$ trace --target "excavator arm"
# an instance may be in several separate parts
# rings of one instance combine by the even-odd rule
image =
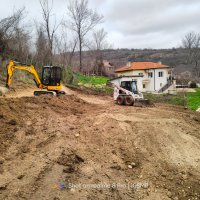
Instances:
[[[8,88],[10,87],[13,75],[15,69],[23,70],[28,72],[32,74],[34,76],[34,80],[38,88],[43,89],[44,87],[44,86],[41,81],[33,65],[28,65],[22,64],[18,62],[14,61],[10,60],[7,66],[7,76],[6,87]]]

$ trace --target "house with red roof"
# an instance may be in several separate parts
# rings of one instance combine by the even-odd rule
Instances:
[[[172,77],[172,71],[170,67],[159,62],[158,63],[150,62],[130,62],[125,66],[121,67],[114,71],[118,75],[118,77],[125,76],[132,76],[136,78],[140,84],[140,90],[143,92],[163,92],[167,90],[173,84]]]

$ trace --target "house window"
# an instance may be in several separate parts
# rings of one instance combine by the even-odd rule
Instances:
[[[147,85],[143,84],[143,89],[147,87],[145,86]]]
[[[159,77],[163,77],[163,72],[159,72],[158,76],[159,74]]]
[[[137,75],[142,76],[143,76],[143,73],[140,73]]]
[[[148,78],[152,78],[153,77],[153,73],[151,72],[148,73]]]

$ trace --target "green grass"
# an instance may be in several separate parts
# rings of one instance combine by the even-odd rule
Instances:
[[[108,87],[106,84],[109,79],[109,78],[102,76],[90,76],[84,75],[80,73],[74,73],[73,76],[73,81],[67,85],[75,86],[75,87],[80,89],[86,92],[93,94],[111,95],[113,92],[113,88]]]
[[[75,80],[79,83],[84,84],[82,85],[86,84],[90,84],[95,86],[96,85],[101,85],[106,84],[109,79],[109,78],[101,76],[87,76],[80,73],[76,73],[75,76]]]
[[[183,95],[185,94],[180,93],[176,95],[168,95],[171,97],[165,102],[173,105],[178,105],[182,106],[187,107],[187,100],[186,96]]]
[[[192,110],[197,110],[200,106],[200,88],[196,89],[197,92],[191,93],[186,93],[186,95],[183,94],[185,93],[178,93],[177,95],[161,94],[156,94],[144,93],[144,97],[154,103],[167,103],[175,105],[185,106],[189,106],[187,107]]]
[[[187,93],[187,103],[189,108],[193,110],[197,110],[200,106],[200,88],[197,88],[195,93]]]
[[[166,94],[158,94],[144,93],[144,97],[145,99],[149,99],[151,102],[156,103],[167,103],[175,105],[179,105],[184,106],[185,104],[185,99],[183,95],[183,94],[172,95]]]

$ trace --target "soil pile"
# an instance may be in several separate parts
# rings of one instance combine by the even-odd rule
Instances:
[[[56,200],[75,199],[153,199],[176,199],[176,200],[200,199],[200,113],[186,110],[180,107],[163,105],[157,105],[151,108],[142,108],[121,106],[115,105],[110,97],[101,97],[89,95],[77,95],[54,97],[43,96],[39,97],[0,98],[0,199],[52,199]]]

